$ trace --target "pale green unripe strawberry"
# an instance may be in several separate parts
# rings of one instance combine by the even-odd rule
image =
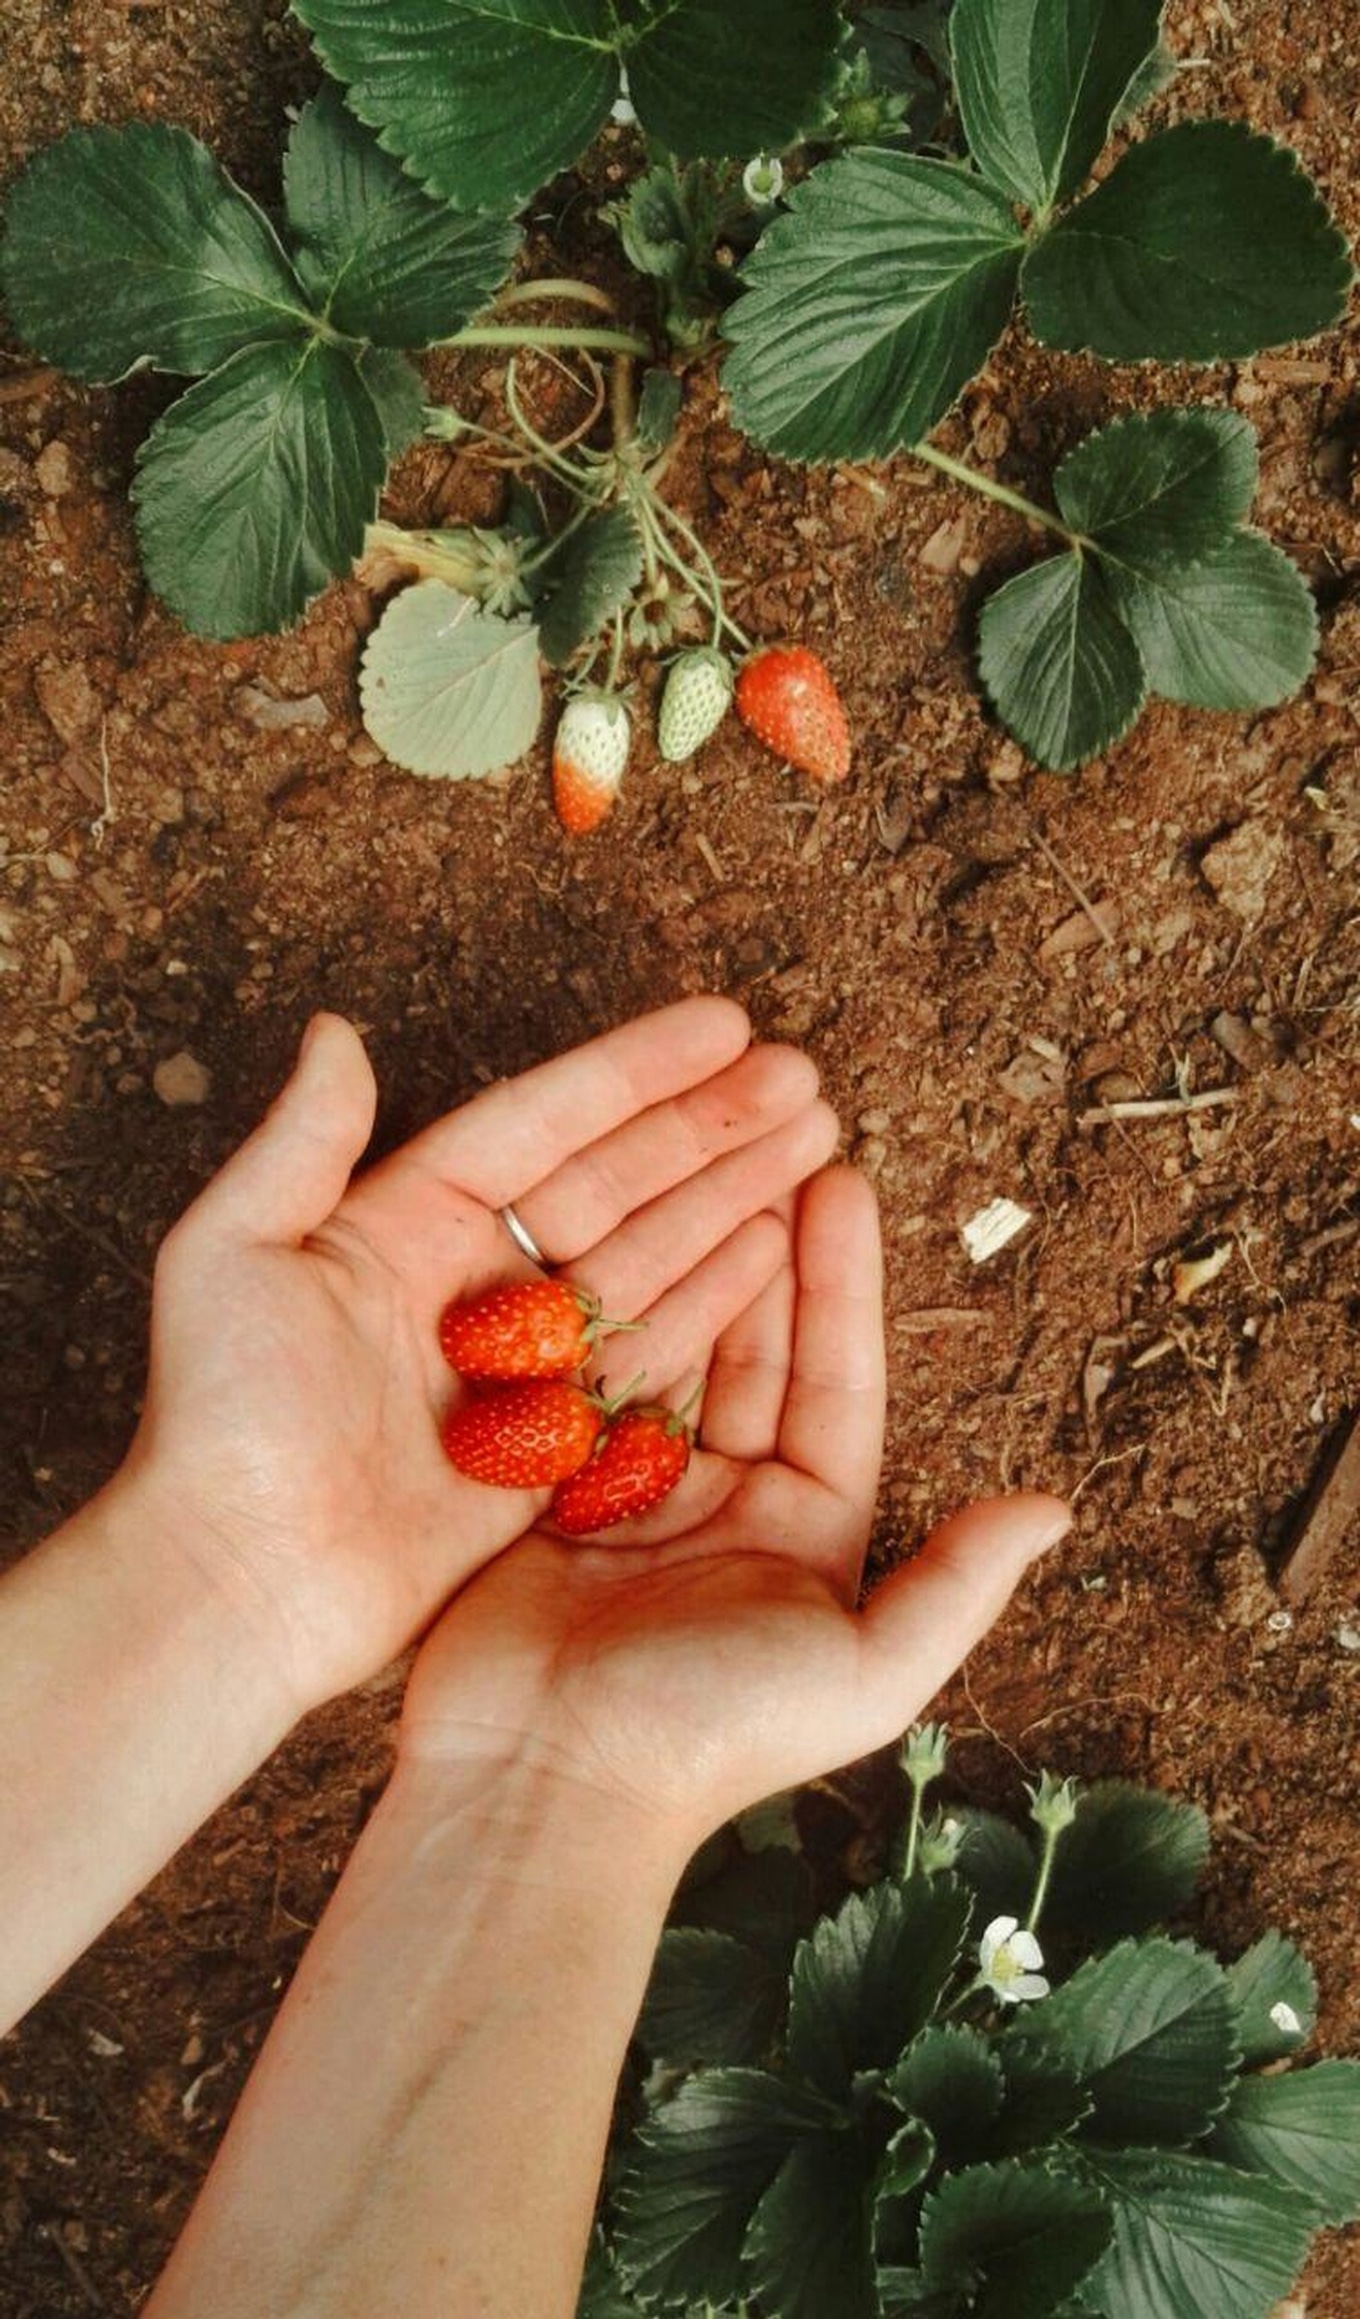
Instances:
[[[670,763],[690,760],[720,726],[733,700],[734,680],[731,665],[714,647],[687,651],[673,665],[665,687],[659,719],[658,739],[661,756]]]

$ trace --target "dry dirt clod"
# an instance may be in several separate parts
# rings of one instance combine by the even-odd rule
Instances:
[[[1201,871],[1221,904],[1248,925],[1255,924],[1264,913],[1268,888],[1284,852],[1284,834],[1261,821],[1247,821],[1210,848],[1201,861]]]
[[[238,715],[260,731],[323,730],[330,724],[330,711],[324,699],[317,692],[300,698],[280,698],[256,685],[246,684],[239,687],[233,697],[233,704]]]
[[[34,673],[34,689],[44,714],[61,739],[70,746],[92,731],[101,716],[101,701],[83,665],[78,662],[58,664],[49,662]]]
[[[211,1072],[187,1050],[182,1050],[175,1055],[159,1064],[153,1073],[153,1089],[159,1100],[169,1108],[197,1107],[207,1101],[212,1087]]]
[[[34,463],[34,472],[41,489],[51,498],[61,498],[70,492],[74,478],[71,452],[65,442],[55,439],[48,442]]]

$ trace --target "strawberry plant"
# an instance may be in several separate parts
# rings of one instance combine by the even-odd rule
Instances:
[[[431,777],[476,778],[522,756],[542,723],[545,661],[569,695],[557,791],[569,829],[598,827],[626,765],[628,660],[684,648],[666,689],[662,755],[676,762],[704,744],[733,698],[755,733],[817,778],[843,778],[851,740],[830,677],[799,693],[791,638],[756,647],[733,618],[710,552],[664,488],[683,419],[684,364],[720,360],[735,423],[771,455],[812,463],[916,458],[1028,520],[1058,551],[998,589],[980,618],[978,673],[995,710],[1041,765],[1070,769],[1125,734],[1149,696],[1239,712],[1274,704],[1303,684],[1317,649],[1313,599],[1292,562],[1250,525],[1257,457],[1247,423],[1204,405],[1127,415],[1075,446],[1041,501],[930,440],[1019,310],[1042,345],[1114,362],[1218,363],[1315,334],[1340,318],[1353,276],[1344,239],[1292,152],[1234,121],[1202,119],[1139,135],[1135,117],[1172,73],[1155,0],[677,0],[294,0],[332,79],[291,131],[276,223],[185,132],[158,126],[78,130],[30,163],[9,201],[2,271],[13,322],[38,353],[96,384],[146,365],[194,381],[150,431],[133,490],[150,584],[199,633],[222,638],[287,626],[356,557],[381,580],[406,579],[369,642],[360,688],[369,731],[395,763]],[[626,317],[600,285],[558,276],[510,283],[521,209],[553,175],[578,163],[611,118],[636,124],[636,173],[603,211],[638,282]],[[387,466],[420,432],[494,456],[514,475],[500,525],[411,532],[377,519]],[[410,353],[451,344],[505,362],[503,428],[429,402]],[[593,399],[588,424],[552,440],[525,406],[524,352],[571,357]],[[1112,167],[1103,148],[1135,124]],[[578,320],[533,319],[545,301]]]
[[[1295,2066],[1312,2030],[1317,1996],[1308,1963],[1274,1931],[1225,1968],[1203,1946],[1157,1929],[1188,1906],[1207,1853],[1208,1824],[1198,1808],[1116,1780],[1080,1792],[1046,1774],[1031,1792],[1031,1828],[961,1805],[923,1814],[923,1796],[946,1767],[945,1733],[927,1725],[903,1749],[910,1806],[889,1872],[819,1918],[792,1816],[750,1815],[753,1850],[734,1840],[700,1855],[663,1936],[637,2038],[641,2061],[610,2154],[603,2214],[582,2293],[579,2319],[744,2313],[751,2319],[1178,2319],[1264,2319],[1294,2283],[1314,2233],[1360,2213],[1360,2063],[1331,2059]]]

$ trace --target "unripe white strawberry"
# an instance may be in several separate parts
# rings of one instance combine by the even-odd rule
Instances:
[[[554,744],[553,775],[555,805],[561,825],[572,835],[590,834],[607,819],[619,792],[630,752],[632,727],[627,709],[618,696],[593,690],[580,693],[566,706],[558,726]]]
[[[659,718],[658,739],[662,757],[673,764],[691,759],[720,726],[732,701],[734,686],[733,670],[725,657],[713,647],[688,651],[675,661],[666,684]]]

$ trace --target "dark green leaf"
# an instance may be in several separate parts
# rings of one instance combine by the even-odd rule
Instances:
[[[920,49],[941,76],[948,76],[951,69],[947,23],[950,0],[883,0],[883,4],[867,7],[857,19],[857,29],[879,85],[889,90],[911,90],[915,69],[910,57],[911,49]]]
[[[1028,1913],[1036,1887],[1038,1863],[1030,1834],[1002,1815],[971,1806],[951,1806],[949,1815],[959,1821],[964,1832],[954,1867],[974,1893],[973,1931],[977,1935],[998,1916],[1011,1915],[1023,1921]]]
[[[744,2247],[748,2290],[754,2293],[766,2319],[842,2319],[878,2319],[868,2227],[869,2164],[857,2133],[846,2128],[823,2134],[792,2151],[755,2209]]]
[[[927,2285],[938,2290],[970,2288],[969,2310],[979,2319],[1048,2319],[1078,2289],[1109,2246],[1112,2226],[1100,2194],[1086,2184],[1050,2173],[1042,2167],[1013,2164],[978,2166],[949,2176],[926,2200],[921,2227],[921,2268]]]
[[[1018,201],[1043,214],[1082,183],[1103,146],[1132,79],[1158,45],[1163,0],[956,0],[950,24],[957,99],[970,152],[983,175]]]
[[[616,2257],[624,2279],[646,2303],[668,2310],[709,2302],[721,2307],[741,2300],[748,2287],[740,2256],[752,2212],[792,2150],[806,2137],[824,2134],[835,2115],[822,2100],[761,2071],[736,2069],[701,2073],[691,2078],[637,2133],[632,2163],[619,2194]]]
[[[1165,698],[1208,709],[1247,710],[1272,706],[1298,692],[1313,668],[1318,646],[1318,619],[1312,594],[1293,560],[1259,533],[1244,530],[1215,555],[1185,570],[1146,580],[1112,565],[1108,574],[1112,593],[1139,646],[1151,690]]]
[[[687,273],[695,256],[693,223],[673,170],[658,165],[633,181],[624,199],[607,212],[614,219],[627,259],[640,273],[657,280],[675,283]]]
[[[882,2319],[948,2319],[960,2309],[959,2297],[951,2291],[938,2293],[928,2288],[919,2270],[900,2265],[881,2265],[877,2275]]]
[[[347,108],[332,84],[302,111],[289,139],[284,174],[288,223],[299,244],[299,261],[309,289],[335,330],[391,348],[418,348],[452,335],[481,311],[510,270],[521,238],[514,224],[464,213],[426,195]]]
[[[1181,2144],[1202,2135],[1223,2107],[1240,2059],[1232,2003],[1225,1976],[1212,1958],[1189,1945],[1155,1937],[1140,1944],[1129,1940],[1087,1963],[1008,2034],[1068,2068],[1093,2099],[1093,2111],[1083,2131],[1097,2141]]]
[[[827,163],[793,191],[788,210],[769,226],[743,272],[744,291],[723,323],[733,348],[724,373],[737,424],[769,450],[804,460],[880,457],[925,437],[981,366],[1009,318],[1022,246],[1008,203],[969,172],[954,165],[865,148]]]
[[[1225,546],[1249,512],[1258,479],[1256,439],[1249,422],[1232,412],[1192,407],[1126,417],[1088,436],[1058,467],[1054,492],[1065,521],[1094,540],[1103,557],[1147,576],[1193,564]],[[1148,1809],[1162,1801],[1150,1796]]]
[[[133,494],[144,561],[152,587],[195,633],[226,640],[291,625],[333,576],[345,572],[362,547],[366,525],[374,517],[386,464],[384,420],[348,351],[313,340],[249,347],[191,389],[162,416],[143,445]]]
[[[1023,2021],[1001,2033],[992,2043],[1003,2072],[1003,2100],[1000,2114],[986,2135],[986,2157],[1000,2158],[1043,2149],[1075,2129],[1092,2113],[1093,2101],[1070,2068],[1044,2047],[1025,2041]]]
[[[1228,1968],[1226,1975],[1235,2008],[1244,2065],[1250,2068],[1297,2052],[1315,2025],[1318,1993],[1312,1969],[1297,1947],[1277,1931],[1270,1930]],[[1271,2019],[1274,2007],[1286,2005],[1300,2023],[1297,2032]]]
[[[1111,2204],[1115,2239],[1093,2282],[1096,2308],[1108,2319],[1265,2319],[1296,2278],[1317,2218],[1304,2202],[1271,2182],[1242,2175],[1208,2159],[1158,2151],[1106,2150],[1086,2154],[1080,2166],[1083,2178],[1096,2182]]]
[[[266,217],[189,133],[159,124],[133,124],[123,129],[79,128],[36,156],[10,192],[0,270],[14,331],[36,352],[83,381],[109,384],[142,365],[193,377],[210,371],[250,344],[296,338],[308,328],[307,300]]]
[[[717,1873],[684,1889],[674,1914],[688,1924],[725,1933],[768,1956],[786,1976],[798,1941],[816,1920],[817,1912],[811,1876],[804,1858],[786,1849],[770,1849],[759,1852],[740,1851],[722,1864]]]
[[[1075,1821],[1059,1841],[1050,1885],[1046,1921],[1058,1923],[1064,1932],[1102,1941],[1147,1930],[1183,1909],[1192,1896],[1208,1855],[1209,1831],[1204,1813],[1196,1806],[1126,1782],[1110,1781],[1088,1788],[1079,1799]]]
[[[498,617],[435,577],[401,591],[389,605],[366,650],[361,688],[366,728],[391,761],[409,771],[432,778],[475,779],[516,762],[533,742],[543,711],[536,631],[530,619]]]
[[[920,2216],[924,2199],[924,2185],[935,2164],[937,2152],[933,2135],[918,2119],[912,2118],[895,2133],[881,2159],[871,2187],[871,2237],[875,2260],[880,2266],[914,2262],[918,2251]]]
[[[781,152],[813,131],[829,114],[842,28],[839,0],[744,0],[738,9],[728,0],[635,0],[622,12],[630,23],[631,44],[624,51],[632,99],[645,132],[671,152],[684,158],[747,158],[762,151]]]
[[[1059,554],[1012,579],[987,601],[980,621],[980,674],[1000,718],[1039,763],[1055,771],[1069,770],[1112,746],[1132,727],[1145,703],[1147,684],[1138,649],[1119,613],[1101,568],[1090,555]]]
[[[1234,2087],[1226,2110],[1217,2122],[1207,2147],[1213,2156],[1247,2173],[1265,2174],[1314,2207],[1323,2223],[1345,2225],[1360,2216],[1360,2061],[1332,2060],[1281,2075],[1242,2078]]]
[[[1035,335],[1047,346],[1089,350],[1114,360],[1210,361],[1242,356],[1326,330],[1342,316],[1353,277],[1346,241],[1294,153],[1233,120],[1189,121],[1132,147],[1106,181],[1032,245],[1024,264],[1023,289]]]
[[[766,2056],[786,1999],[786,1974],[766,1956],[720,1932],[674,1927],[663,1934],[636,2035],[647,2052],[673,2066],[758,2061]]]
[[[652,367],[645,373],[639,397],[636,428],[639,439],[648,450],[658,453],[668,448],[674,437],[682,402],[683,391],[680,379],[673,372]]]
[[[638,585],[643,571],[643,545],[636,521],[627,507],[615,506],[590,517],[568,540],[549,570],[554,587],[541,616],[540,642],[544,656],[553,667],[566,667],[582,646],[597,636]]]
[[[357,356],[358,369],[377,407],[382,421],[388,461],[394,461],[424,430],[424,385],[419,375],[400,353],[383,348],[366,347]]]
[[[984,2038],[963,2026],[933,2026],[924,2030],[903,2056],[888,2084],[892,2097],[909,2117],[922,2120],[929,2128],[947,2167],[980,2154],[978,2146],[1002,2107],[1004,2081],[1001,2061]]]
[[[592,2236],[575,2319],[640,2319],[640,2308],[627,2294],[601,2233],[597,2230]]]
[[[823,1920],[799,1948],[793,1967],[787,2049],[791,2068],[835,2098],[845,2096],[857,2072],[890,2066],[931,2016],[961,1951],[970,1908],[966,1888],[951,1874],[928,1881],[918,1876],[905,1886],[887,1882],[849,1898],[835,1917]]]

